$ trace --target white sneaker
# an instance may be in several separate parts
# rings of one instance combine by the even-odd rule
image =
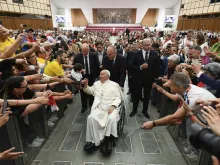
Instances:
[[[36,148],[40,147],[42,143],[35,140],[32,142],[33,143],[26,145],[31,148]]]
[[[55,126],[54,125],[54,123],[53,122],[49,120],[48,122],[48,126],[51,127]]]
[[[38,137],[33,140],[43,143],[42,142],[46,139],[43,138]]]
[[[186,155],[190,162],[191,161],[197,161],[198,159],[198,155],[197,155],[193,152],[189,153],[191,154],[186,154]]]

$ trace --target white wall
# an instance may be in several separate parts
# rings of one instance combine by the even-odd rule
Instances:
[[[57,5],[55,6],[59,6],[58,13],[60,13],[60,15],[64,15],[68,18],[66,18],[67,21],[66,26],[71,26],[72,22],[70,9],[73,8],[81,8],[86,18],[89,23],[93,23],[93,14],[92,9],[95,8],[137,8],[136,23],[140,23],[148,9],[151,8],[158,8],[160,9],[157,22],[160,29],[164,28],[164,21],[165,15],[174,15],[176,16],[175,27],[177,24],[179,14],[179,10],[181,2],[181,0],[140,0],[136,1],[130,0],[113,0],[109,1],[99,0],[82,0],[78,1],[72,0],[66,0],[65,2],[60,0],[50,0],[52,1]]]
[[[157,26],[158,24],[157,28],[159,29],[163,29],[164,27],[165,11],[167,10],[164,8],[160,8],[159,11],[157,22]]]
[[[137,8],[136,15],[136,23],[141,23],[142,20],[148,10],[148,8]]]
[[[179,17],[180,13],[180,9],[181,1],[177,2],[175,6],[173,8],[173,13],[175,16],[174,27],[172,28],[176,29],[178,24]]]
[[[93,12],[92,8],[81,8],[81,9],[84,14],[84,15],[86,18],[89,24],[93,24]]]
[[[69,8],[65,8],[65,12],[64,10],[65,13],[64,13],[66,21],[65,24],[66,27],[72,27],[73,26],[72,23],[71,13],[71,9]]]
[[[55,15],[57,15],[57,7],[53,1],[52,0],[50,4],[51,4],[52,17],[53,27],[58,27],[57,22],[56,24],[56,19]]]

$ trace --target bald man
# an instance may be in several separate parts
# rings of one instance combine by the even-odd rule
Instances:
[[[130,117],[133,117],[137,112],[138,105],[140,100],[142,96],[142,89],[144,89],[144,93],[143,108],[142,112],[146,118],[150,118],[147,112],[148,108],[149,98],[152,86],[153,83],[158,76],[159,71],[160,59],[157,53],[157,52],[154,51],[150,49],[152,44],[152,40],[150,39],[144,39],[142,43],[143,47],[144,48],[140,50],[135,52],[131,60],[131,68],[132,66],[134,72],[133,75],[133,86],[132,90],[133,96],[133,110],[130,114]]]
[[[79,63],[83,65],[85,70],[84,75],[83,73],[83,78],[87,78],[89,81],[89,85],[93,85],[93,84],[98,77],[99,75],[99,64],[97,56],[96,57],[93,53],[89,52],[89,46],[87,43],[83,43],[81,48],[82,52],[75,56],[74,63]],[[87,109],[87,100],[89,100],[89,103],[91,107],[93,103],[93,96],[90,95],[90,96],[86,94],[83,90],[80,91],[81,97],[82,108],[81,113],[84,113]]]
[[[114,82],[109,80],[110,74],[109,70],[103,70],[100,74],[100,81],[95,82],[93,86],[88,86],[88,80],[84,79],[81,84],[84,84],[84,91],[89,94],[94,96],[94,102],[92,106],[91,113],[87,118],[86,139],[86,144],[83,149],[87,152],[92,152],[98,150],[102,141],[103,143],[101,151],[106,156],[111,154],[112,150],[112,144],[110,145],[109,143],[113,143],[114,138],[118,138],[117,129],[117,123],[119,119],[119,115],[120,105],[123,98],[123,94],[118,84]]]
[[[117,51],[115,47],[113,46],[109,46],[107,49],[107,56],[104,57],[103,62],[103,69],[105,69],[109,70],[111,74],[110,79],[111,80],[119,84],[121,88],[124,88],[124,84],[126,75],[126,62],[125,57],[119,54],[117,54]]]

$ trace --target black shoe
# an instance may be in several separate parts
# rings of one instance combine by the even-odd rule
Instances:
[[[132,111],[129,116],[132,117],[138,112],[136,111]]]
[[[102,146],[100,150],[100,154],[101,153],[105,156],[110,156],[112,152],[113,142],[106,142],[108,141],[104,142],[104,144],[102,144]]]
[[[88,108],[82,108],[81,113],[84,113],[87,109]]]
[[[84,147],[84,151],[88,152],[92,152],[93,150],[93,148],[95,145],[96,144],[89,142],[88,141]]]
[[[145,111],[142,111],[143,115],[147,118],[149,119],[150,118],[149,114]]]

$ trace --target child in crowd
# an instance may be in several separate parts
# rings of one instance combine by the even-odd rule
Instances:
[[[79,63],[76,63],[73,68],[71,72],[71,80],[72,78],[75,82],[74,85],[75,83],[78,90],[75,92],[78,93],[78,92],[82,87],[81,86],[82,74],[84,71],[83,65]]]

